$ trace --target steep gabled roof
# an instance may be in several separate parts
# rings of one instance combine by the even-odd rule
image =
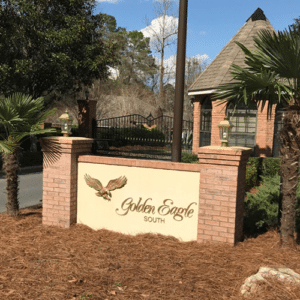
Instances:
[[[255,49],[253,38],[257,35],[260,30],[264,30],[275,31],[275,30],[266,17],[261,9],[259,7],[250,17],[246,22],[215,58],[207,68],[199,76],[189,88],[189,93],[193,92],[211,90],[217,88],[221,85],[227,83],[232,82],[233,78],[230,72],[231,65],[235,64],[245,68],[246,64],[244,63],[245,57],[244,53],[236,43],[236,40],[252,50]]]

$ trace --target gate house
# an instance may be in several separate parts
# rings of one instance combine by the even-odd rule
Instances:
[[[256,156],[267,157],[279,155],[280,144],[279,139],[279,132],[282,126],[282,112],[280,107],[273,109],[271,117],[267,119],[267,105],[262,111],[260,107],[253,106],[251,107],[238,107],[234,115],[230,107],[226,110],[225,105],[217,105],[217,101],[212,101],[211,98],[214,92],[220,85],[228,83],[233,80],[230,69],[233,64],[245,67],[245,56],[243,52],[235,42],[239,42],[252,50],[255,49],[253,38],[261,30],[275,31],[261,9],[258,8],[204,71],[199,76],[191,86],[187,94],[192,97],[194,104],[193,152],[197,154],[200,147],[211,145],[216,146],[220,146],[219,131],[218,125],[227,115],[233,124],[232,134],[229,140],[229,146],[237,146],[250,147]]]

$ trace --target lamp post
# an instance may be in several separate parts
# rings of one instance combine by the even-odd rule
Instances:
[[[69,137],[67,136],[71,135],[71,129],[73,121],[73,118],[69,116],[67,109],[64,114],[62,114],[59,118],[61,125],[61,132],[62,132],[64,137]]]
[[[231,122],[229,121],[227,117],[225,117],[223,121],[220,122],[219,127],[221,143],[222,148],[223,147],[228,147],[228,142],[231,132],[231,130],[233,126]]]

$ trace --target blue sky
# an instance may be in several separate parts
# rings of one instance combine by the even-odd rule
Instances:
[[[215,57],[258,7],[262,9],[270,22],[277,31],[285,29],[294,22],[294,19],[300,16],[300,0],[254,0],[250,1],[244,0],[208,0],[204,1],[198,0],[189,0],[188,7],[187,51],[186,54],[188,58],[197,55],[208,55],[210,60],[214,59]],[[100,12],[112,15],[116,18],[117,25],[121,27],[125,27],[128,31],[144,29],[147,25],[145,17],[151,22],[155,18],[154,7],[154,3],[160,0],[102,0],[97,3],[96,13]],[[174,12],[178,15],[179,0],[174,0]],[[173,49],[169,49],[166,56],[176,55],[176,45]]]

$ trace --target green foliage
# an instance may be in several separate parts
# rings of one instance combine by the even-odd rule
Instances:
[[[156,73],[157,69],[154,58],[151,54],[150,45],[150,38],[145,38],[142,32],[136,31],[129,32],[124,32],[124,37],[125,41],[124,48],[121,52],[121,56],[120,65],[118,66],[119,72],[119,79],[124,83],[128,84],[133,81],[140,82],[144,82],[152,75]]]
[[[274,177],[275,175],[279,175],[280,177],[281,171],[280,158],[266,158],[250,157],[247,164],[246,169],[246,191],[248,191],[252,188],[256,186],[260,180],[260,178],[267,177]]]
[[[0,93],[8,95],[16,91],[32,95],[35,98],[55,90],[63,93],[72,89],[76,86],[80,89],[82,85],[90,85],[93,79],[105,79],[108,74],[108,67],[115,63],[117,44],[113,43],[104,44],[100,30],[103,25],[100,15],[92,15],[95,7],[95,1],[77,0],[72,1],[66,0],[34,0],[5,0],[1,3],[0,16]]]
[[[149,144],[155,146],[164,146],[164,142],[165,136],[160,130],[156,129],[148,130],[144,128],[123,128],[117,129],[114,128],[110,129],[98,129],[98,139],[107,140],[110,146],[140,145]]]
[[[262,176],[265,177],[272,177],[276,175],[281,175],[281,166],[280,159],[278,158],[264,158],[262,164]]]
[[[25,151],[27,152],[23,152],[20,158],[19,162],[22,168],[23,167],[36,166],[43,165],[43,154],[41,151],[35,152]]]
[[[260,164],[260,158],[258,157],[249,157],[248,162],[247,164],[250,165],[256,166],[254,167],[258,170],[256,171],[259,172]]]
[[[246,167],[246,188],[245,186],[246,191],[250,191],[249,190],[257,185],[257,167],[256,169],[255,165],[247,164]]]
[[[22,168],[24,167],[39,166],[43,165],[43,153],[40,151],[35,152],[27,151],[23,151],[19,156],[19,160],[18,158],[19,163]],[[2,170],[3,161],[2,160],[2,155],[0,155],[0,170]]]
[[[127,85],[134,82],[146,83],[147,79],[157,72],[157,67],[155,64],[155,58],[152,56],[150,46],[150,38],[144,37],[143,33],[139,31],[131,31],[127,32],[125,28],[117,27],[116,21],[114,17],[106,14],[101,14],[102,27],[100,31],[105,38],[104,43],[109,45],[114,44],[116,45],[115,53],[117,62],[115,67],[119,70],[119,75],[116,81],[117,85],[121,83]]]
[[[189,153],[183,152],[181,155],[181,162],[186,163],[194,163],[198,162],[198,158],[197,155]]]
[[[245,234],[249,236],[265,232],[269,227],[274,227],[278,225],[278,207],[280,192],[280,175],[276,175],[273,177],[263,177],[263,184],[258,188],[258,192],[254,195],[248,192],[247,195],[247,199],[245,199],[245,207],[244,230]]]

